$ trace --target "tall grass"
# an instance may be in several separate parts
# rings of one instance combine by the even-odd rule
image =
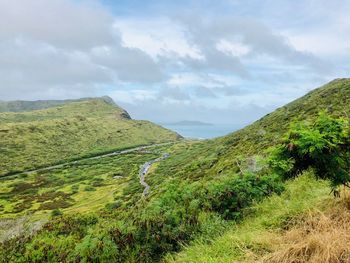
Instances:
[[[247,211],[247,218],[241,222],[228,228],[222,235],[208,242],[200,238],[195,241],[189,246],[185,247],[183,252],[173,255],[167,255],[164,260],[166,262],[214,262],[249,262],[257,260],[261,258],[268,253],[274,251],[280,239],[280,232],[287,228],[290,223],[294,220],[298,220],[299,216],[307,211],[314,209],[318,209],[323,210],[332,199],[329,195],[329,187],[326,181],[316,181],[311,173],[307,173],[293,181],[287,183],[286,190],[283,194],[270,197],[257,204]]]
[[[308,213],[305,218],[289,229],[280,239],[277,251],[268,255],[263,258],[262,262],[267,263],[287,263],[291,262],[306,263],[317,263],[322,262],[327,263],[344,262],[350,262],[350,223],[349,198],[345,198],[340,201],[334,202],[333,206],[325,212],[318,211]]]

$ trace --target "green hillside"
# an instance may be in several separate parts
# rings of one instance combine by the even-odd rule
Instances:
[[[214,228],[215,233],[209,237],[200,236],[188,247],[182,252],[174,256],[168,256],[166,262],[273,262],[268,259],[263,261],[261,258],[273,251],[278,251],[281,247],[288,251],[291,246],[286,248],[278,243],[287,224],[295,224],[295,221],[305,216],[304,213],[324,211],[333,207],[338,207],[338,203],[329,194],[329,184],[315,180],[312,175],[308,173],[301,178],[286,184],[286,190],[281,196],[275,195],[261,203],[255,205],[248,211],[249,217],[240,224],[228,225],[223,228]],[[293,120],[313,120],[322,109],[334,116],[350,117],[350,79],[337,79],[280,108],[241,130],[228,135],[203,144],[201,151],[206,154],[196,154],[197,160],[188,163],[186,167],[197,167],[192,174],[199,179],[204,175],[210,178],[230,173],[238,173],[242,171],[251,171],[257,169],[256,161],[265,154],[266,149],[279,143]],[[346,204],[350,201],[346,199],[342,202]],[[272,261],[276,262],[290,262],[292,261]],[[338,242],[334,239],[328,242]],[[306,260],[297,262],[310,262]],[[178,173],[183,175],[182,171]]]
[[[194,155],[191,162],[187,162],[187,166],[194,166],[197,161],[198,163],[194,173],[200,176],[207,174],[211,176],[216,175],[234,172],[240,172],[237,163],[244,169],[254,165],[256,159],[256,155],[261,155],[265,149],[280,142],[284,133],[288,130],[291,121],[296,120],[314,119],[320,111],[325,110],[335,116],[346,116],[350,117],[350,79],[337,79],[327,84],[314,90],[302,97],[276,110],[250,125],[238,131],[223,137],[205,142],[203,143],[201,152]]]
[[[278,144],[293,120],[314,119],[320,110],[326,110],[333,116],[350,116],[350,79],[338,79],[279,109],[241,130],[220,138],[204,141],[184,141],[168,146],[155,147],[151,152],[140,152],[130,156],[110,157],[92,162],[88,160],[76,165],[5,179],[0,190],[0,215],[14,230],[10,234],[8,228],[0,229],[4,241],[0,247],[0,256],[10,262],[25,262],[30,260],[54,262],[79,262],[83,260],[90,262],[159,262],[165,260],[171,262],[237,262],[244,260],[251,262],[273,249],[268,244],[269,229],[274,229],[277,234],[307,209],[329,201],[329,188],[327,182],[314,180],[311,170],[295,181],[285,182],[262,166],[259,160],[265,156],[267,147]],[[151,191],[148,196],[143,196],[138,174],[140,164],[160,156],[165,153],[170,154],[168,158],[154,164],[145,177]],[[38,224],[44,218],[50,221],[41,224],[43,229],[37,233],[31,226]],[[191,246],[179,254],[168,255],[183,250],[186,244]],[[21,219],[26,215],[33,213],[36,217]],[[115,175],[123,177],[114,182]],[[11,234],[18,237],[13,239],[7,238]],[[91,194],[92,200],[83,201]],[[258,240],[260,233],[263,240]]]
[[[179,136],[175,133],[147,121],[141,121],[131,120],[128,113],[114,104],[109,98],[101,98],[76,101],[66,101],[61,105],[39,110],[20,112],[6,112],[0,113],[0,175],[3,175],[16,172],[50,165],[114,150],[155,143],[178,140]],[[55,101],[47,103],[42,102],[38,105],[34,103],[30,108],[59,104]]]

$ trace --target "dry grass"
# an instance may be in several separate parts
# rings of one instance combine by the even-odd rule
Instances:
[[[313,263],[337,263],[350,262],[350,198],[344,198],[338,201],[334,201],[334,206],[326,212],[311,212],[300,222],[293,226],[283,235],[281,243],[277,251],[266,256],[262,261],[265,263],[302,263],[306,262]]]

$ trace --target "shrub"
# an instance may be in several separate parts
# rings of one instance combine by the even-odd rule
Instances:
[[[219,213],[224,219],[238,219],[243,216],[242,211],[255,201],[259,201],[264,197],[272,194],[273,193],[281,193],[284,189],[280,179],[276,176],[272,176],[264,175],[258,176],[252,173],[247,173],[241,177],[231,178],[226,178],[218,182],[212,183],[208,188],[208,192],[206,195],[205,200],[208,205],[208,209]]]
[[[112,203],[107,203],[105,206],[105,207],[107,210],[111,210],[119,208],[121,206],[121,202],[120,201],[116,201]]]
[[[103,179],[101,178],[94,178],[92,182],[92,186],[94,187],[98,187],[103,185]]]
[[[79,184],[75,184],[77,185],[72,185],[71,188],[71,193],[73,194],[78,193],[79,189]]]
[[[95,191],[97,190],[93,187],[88,185],[89,186],[87,186],[83,189],[86,191]]]
[[[52,209],[51,216],[54,217],[63,215],[62,211],[58,209],[54,209],[53,211]]]
[[[305,170],[312,168],[317,178],[330,180],[333,193],[338,194],[337,187],[341,185],[349,186],[350,178],[349,174],[350,168],[350,150],[349,127],[348,122],[343,118],[334,118],[330,116],[325,112],[321,112],[318,117],[313,123],[307,122],[303,122],[293,123],[289,131],[286,135],[282,143],[271,150],[271,155],[269,159],[269,163],[273,170],[286,179],[295,177]]]

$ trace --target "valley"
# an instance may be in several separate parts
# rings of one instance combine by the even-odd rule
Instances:
[[[323,211],[336,202],[330,194],[330,185],[328,180],[316,180],[314,170],[303,171],[299,178],[286,180],[272,171],[265,161],[269,156],[268,149],[281,144],[293,122],[314,121],[322,110],[334,118],[350,116],[350,79],[337,79],[280,108],[241,130],[212,140],[183,140],[180,135],[151,123],[125,119],[124,111],[100,99],[75,102],[33,111],[0,114],[0,123],[5,137],[0,137],[1,157],[5,162],[1,164],[0,207],[0,255],[5,261],[22,262],[34,258],[39,262],[80,262],[82,258],[94,262],[251,262],[264,258],[270,258],[283,248],[271,240],[282,238],[286,229],[313,208]],[[62,125],[59,136],[56,129]]]
[[[91,211],[103,207],[111,202],[118,200],[117,196],[122,196],[126,187],[134,190],[133,194],[137,195],[138,190],[141,197],[143,189],[138,183],[138,178],[142,165],[146,162],[148,165],[149,160],[157,158],[165,146],[152,146],[150,147],[141,147],[111,155],[106,155],[83,160],[58,166],[50,167],[26,173],[26,172],[4,178],[1,178],[1,217],[11,218],[30,213],[30,214],[48,216],[50,210],[61,209],[65,212],[74,212],[87,210]],[[144,152],[144,149],[151,149],[151,151]],[[142,168],[143,173],[148,172]]]

